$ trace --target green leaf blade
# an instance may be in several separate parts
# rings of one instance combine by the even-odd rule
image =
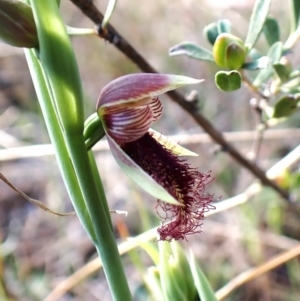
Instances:
[[[174,46],[169,49],[169,55],[171,56],[182,55],[186,55],[192,58],[200,60],[210,61],[214,61],[214,59],[212,53],[208,50],[196,44],[189,42],[183,42],[179,44]]]
[[[297,105],[300,99],[300,95],[299,94],[297,95],[289,95],[285,96],[278,100],[279,101],[275,104],[273,116],[275,118],[289,117],[290,116],[295,112],[296,112],[298,108]]]
[[[204,27],[203,32],[204,35],[208,41],[211,45],[214,45],[216,39],[219,34],[217,23],[211,23]]]
[[[201,301],[217,301],[217,300],[213,291],[207,279],[202,271],[198,265],[195,259],[194,255],[192,251],[190,251],[190,266],[195,285],[198,292],[199,298],[200,296]]]
[[[218,32],[219,34],[224,33],[231,33],[231,24],[229,20],[227,19],[222,19],[218,21],[217,26]]]
[[[272,18],[267,18],[263,27],[263,32],[267,40],[269,45],[271,46],[275,43],[280,40],[280,35],[278,23],[276,19]]]
[[[258,38],[262,30],[269,11],[270,3],[271,5],[271,0],[256,0],[252,14],[250,20],[250,22],[247,35],[245,42],[246,48],[251,49],[254,45]]]
[[[252,70],[263,69],[267,68],[270,62],[270,59],[266,56],[264,56],[260,58],[251,62],[245,63],[242,67],[243,69]]]
[[[273,64],[279,62],[282,55],[283,47],[283,45],[281,41],[274,43],[270,48],[267,55],[270,60],[271,64],[265,69],[260,71],[256,77],[253,83],[253,84],[255,87],[259,87],[262,83],[268,79],[273,75],[275,71],[274,72]]]
[[[292,14],[291,21],[291,32],[293,32],[299,27],[300,15],[300,1],[298,0],[291,0],[291,16]]]
[[[241,87],[242,78],[239,72],[235,70],[233,70],[228,72],[224,71],[220,71],[216,73],[215,78],[215,82],[218,88],[222,91],[228,92],[237,90],[238,89]]]

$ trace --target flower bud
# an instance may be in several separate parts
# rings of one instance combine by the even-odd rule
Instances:
[[[13,46],[20,47],[32,48],[38,46],[38,40],[36,27],[31,7],[25,3],[19,0],[0,0],[0,39],[9,44]]]
[[[235,69],[239,69],[244,63],[247,55],[246,51],[246,47],[244,45],[242,40],[235,36],[231,34],[227,33],[221,33],[217,38],[214,44],[213,49],[213,55],[216,63],[220,66],[224,68]]]

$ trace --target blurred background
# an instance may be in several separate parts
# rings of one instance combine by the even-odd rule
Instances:
[[[214,74],[219,70],[216,65],[191,59],[187,57],[168,57],[168,49],[183,41],[190,41],[211,49],[202,32],[204,27],[210,23],[226,18],[232,22],[232,32],[243,40],[246,36],[250,16],[254,1],[212,0],[142,1],[123,0],[118,2],[111,23],[148,61],[155,68],[162,73],[181,74],[206,80],[202,84],[181,89],[186,95],[195,89],[199,96],[199,106],[204,115],[222,132],[228,132],[228,138],[244,156],[252,159],[259,117],[249,104],[254,95],[245,87],[230,93],[220,92],[214,84]],[[96,256],[95,249],[82,228],[76,216],[62,217],[53,216],[35,207],[16,194],[13,190],[1,182],[0,187],[0,300],[11,300],[29,301],[42,300],[63,280]],[[73,210],[55,160],[48,145],[49,139],[22,49],[14,48],[0,42],[0,172],[27,195],[43,202],[53,210],[64,212]],[[193,249],[204,272],[215,290],[219,289],[235,276],[251,267],[262,263],[272,256],[295,246],[300,238],[300,221],[285,205],[284,201],[269,189],[265,189],[243,205],[208,218],[203,222],[203,233],[194,235],[181,243],[184,247]],[[221,201],[241,193],[255,180],[250,173],[242,168],[206,136],[192,118],[165,96],[161,96],[165,113],[154,128],[200,155],[188,161],[202,172],[211,171],[215,180],[208,188],[208,192],[214,194],[216,201]],[[128,211],[128,216],[113,214],[116,237],[121,243],[127,236],[134,236],[160,224],[155,212],[155,199],[145,193],[122,173],[116,164],[105,141],[95,147],[96,157],[111,209]],[[95,112],[96,101],[101,90],[112,79],[129,73],[140,72],[138,68],[110,44],[98,38],[89,36],[72,38],[79,66],[84,92],[86,117]],[[298,301],[300,297],[300,260],[295,259],[237,290],[225,300],[275,300]],[[299,114],[295,114],[292,118],[265,133],[257,161],[260,166],[266,170],[300,143]],[[99,270],[58,300],[111,300],[103,272]],[[65,24],[75,27],[91,27],[95,26],[71,3],[65,0],[60,4]],[[289,33],[289,3],[273,0],[270,15],[278,19],[281,31],[281,38],[284,42]],[[143,286],[141,272],[133,263],[130,256],[125,255],[123,261],[132,291],[139,301],[139,289]],[[299,64],[297,45],[289,57],[295,67]],[[264,55],[267,50],[266,42],[262,36],[256,46]],[[142,251],[138,251],[143,258],[144,270],[153,263]],[[94,0],[95,4],[103,13],[107,5],[106,1]]]

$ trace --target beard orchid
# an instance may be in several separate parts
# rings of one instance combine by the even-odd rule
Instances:
[[[158,228],[159,240],[186,239],[186,235],[200,232],[201,222],[204,217],[204,213],[213,208],[211,204],[213,196],[205,192],[205,186],[212,181],[211,173],[202,173],[191,167],[181,156],[195,156],[196,154],[182,147],[149,127],[160,118],[163,108],[158,95],[188,84],[195,84],[202,81],[183,76],[160,74],[140,74],[127,75],[116,79],[104,87],[97,102],[97,112],[102,121],[110,148],[118,164],[127,175],[149,193],[159,200],[156,207],[158,215],[162,218],[162,225]]]

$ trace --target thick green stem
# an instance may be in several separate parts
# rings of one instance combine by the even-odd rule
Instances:
[[[82,135],[72,135],[67,137],[67,142],[71,157],[77,177],[93,223],[97,240],[97,244],[96,247],[103,264],[104,271],[114,300],[123,301],[127,301],[132,300],[125,274],[122,266],[118,250],[107,214],[107,208],[104,204],[105,200],[101,199],[95,180],[93,176],[93,172],[89,162],[90,161]]]
[[[105,132],[103,127],[102,122],[97,113],[93,113],[85,122],[84,129],[84,133],[83,133],[87,150],[89,150],[100,140],[105,136]]]
[[[47,128],[55,153],[58,164],[69,194],[76,212],[80,220],[91,239],[95,242],[96,240],[92,223],[83,198],[74,170],[73,166],[70,160],[64,137],[51,99],[51,96],[47,87],[46,79],[41,66],[33,50],[25,50],[25,53],[29,68],[44,118]]]
[[[75,178],[73,183],[66,181],[66,186],[78,184],[92,223],[95,235],[94,243],[103,263],[104,270],[114,301],[131,301],[131,295],[122,265],[117,246],[113,233],[105,197],[100,177],[95,177],[95,165],[90,159],[87,151],[83,134],[84,125],[83,118],[83,105],[82,90],[77,65],[72,47],[59,13],[56,2],[52,0],[31,0],[34,18],[36,23],[39,41],[38,55],[45,75],[47,94],[50,100],[46,100],[49,105],[51,101],[54,116],[54,120],[57,125],[57,132],[53,133],[52,141],[56,141],[57,137],[62,140],[57,146],[60,151],[66,151],[64,158],[74,168]],[[75,194],[71,200],[77,205],[78,200]],[[39,97],[43,100],[43,94]],[[71,186],[67,188],[71,192]],[[49,124],[50,129],[53,126]],[[62,164],[66,162],[61,161]]]
[[[61,125],[66,132],[78,133],[83,131],[84,117],[83,105],[82,88],[78,68],[73,49],[66,31],[66,28],[61,18],[57,3],[52,0],[30,0],[34,18],[36,23],[39,43],[38,52],[39,58],[43,66],[44,71],[49,79],[49,83]]]
[[[93,175],[94,180],[98,190],[98,192],[102,201],[102,203],[106,212],[106,215],[110,224],[111,228],[112,232],[113,231],[113,227],[111,219],[111,217],[108,204],[105,193],[101,178],[100,174],[97,167],[94,155],[92,151],[88,151],[89,161],[92,169]]]

